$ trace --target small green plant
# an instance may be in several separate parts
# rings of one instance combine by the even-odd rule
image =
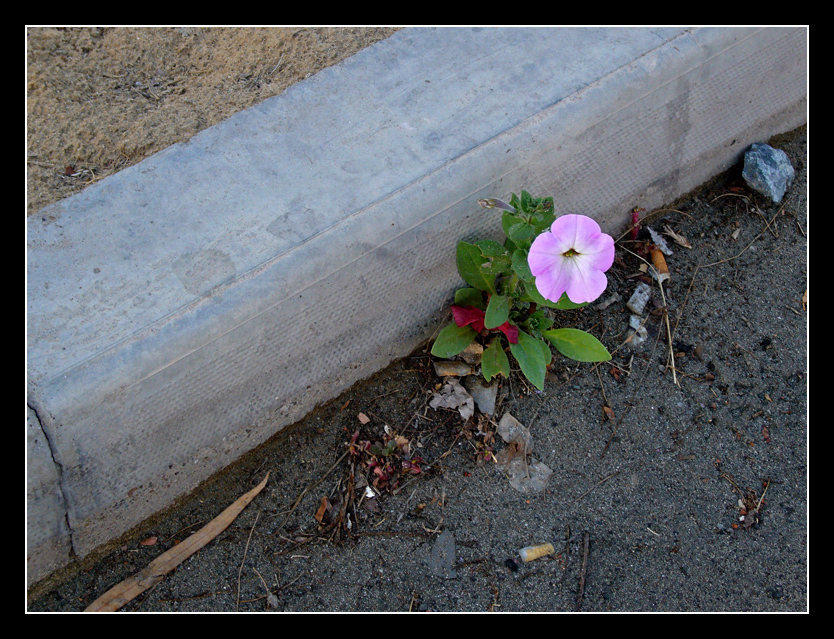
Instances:
[[[479,335],[484,342],[481,371],[487,383],[498,374],[509,377],[510,367],[506,347],[527,379],[538,389],[543,389],[547,367],[552,359],[551,345],[568,358],[586,363],[610,360],[611,355],[598,339],[583,331],[571,328],[553,328],[553,321],[545,315],[544,308],[565,310],[578,308],[597,298],[607,287],[605,272],[613,265],[614,242],[593,219],[580,215],[555,216],[553,198],[535,198],[523,190],[520,197],[513,194],[508,204],[496,199],[478,200],[482,208],[502,210],[502,227],[507,239],[502,244],[488,239],[473,243],[459,242],[456,251],[457,270],[468,286],[457,291],[452,309],[453,321],[440,332],[430,352],[437,357],[450,358],[460,353]]]

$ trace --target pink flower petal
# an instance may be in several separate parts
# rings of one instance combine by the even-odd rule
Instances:
[[[607,278],[604,274],[613,264],[615,250],[613,238],[601,232],[598,222],[586,216],[570,214],[556,219],[550,229],[537,237],[532,244],[528,256],[528,263],[536,281],[536,288],[546,299],[556,302],[565,292],[573,303],[589,302],[599,297],[607,286]]]

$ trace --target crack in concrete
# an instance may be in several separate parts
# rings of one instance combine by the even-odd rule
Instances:
[[[73,529],[70,521],[67,494],[64,483],[64,471],[63,466],[56,456],[56,447],[53,441],[50,431],[41,415],[44,411],[38,408],[36,401],[31,398],[27,399],[27,406],[34,414],[40,429],[47,443],[48,449],[58,477],[58,485],[60,492],[64,519],[68,533],[70,545],[70,557],[74,562],[79,558],[75,548],[74,535]]]

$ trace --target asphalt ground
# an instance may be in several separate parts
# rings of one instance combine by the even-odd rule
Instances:
[[[501,384],[495,417],[464,422],[457,412],[427,406],[439,383],[427,350],[420,349],[318,409],[83,566],[73,567],[29,594],[28,611],[82,611],[106,591],[184,541],[269,474],[264,490],[215,539],[120,609],[135,612],[327,611],[560,612],[699,612],[808,612],[808,300],[807,134],[804,128],[770,142],[788,153],[798,175],[781,203],[775,204],[746,188],[739,166],[650,215],[646,224],[661,234],[670,230],[689,241],[689,249],[666,237],[673,254],[666,257],[671,276],[661,290],[641,269],[640,250],[649,236],[621,237],[602,304],[556,315],[558,323],[591,331],[614,355],[603,365],[573,363],[556,355],[543,392],[538,392],[515,373]],[[489,455],[505,449],[494,424],[507,412],[529,428],[533,442],[528,471],[539,461],[553,470],[542,493],[519,492]],[[374,481],[367,457],[345,454],[355,432],[359,439],[382,443],[392,431],[409,441],[411,459],[420,454],[422,474],[397,476],[368,499],[360,475]],[[651,284],[653,294],[645,312],[647,339],[635,347],[629,341],[627,301],[641,280]],[[529,562],[521,561],[520,549],[551,542],[554,552]]]

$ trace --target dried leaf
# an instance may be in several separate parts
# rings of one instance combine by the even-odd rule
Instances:
[[[664,238],[650,227],[646,227],[648,230],[652,239],[652,241],[660,251],[669,256],[673,255],[673,252],[669,248]]]
[[[331,506],[328,499],[325,495],[321,500],[320,506],[314,516],[314,517],[319,524],[321,524],[324,518],[324,515],[330,510]]]
[[[368,418],[365,414],[360,412],[357,417],[358,417],[359,421],[364,425],[369,423],[370,422],[370,418]]]
[[[407,456],[410,452],[410,440],[400,435],[397,435],[393,438],[396,444],[396,448],[402,451]]]
[[[268,471],[266,476],[260,484],[239,498],[219,515],[196,533],[153,560],[147,567],[135,575],[121,582],[106,592],[86,608],[85,612],[115,611],[146,590],[160,582],[164,576],[189,557],[205,546],[226,529],[242,511],[261,492],[270,477]]]
[[[471,396],[455,377],[451,377],[438,392],[434,393],[429,405],[432,409],[442,408],[457,409],[464,420],[465,421],[474,415],[474,400]]]
[[[381,511],[381,509],[375,496],[364,500],[361,506],[368,511],[373,513],[377,513]]]
[[[154,536],[152,536],[140,542],[140,545],[145,546],[150,546],[156,544],[158,538]]]
[[[686,248],[692,249],[692,247],[688,240],[683,236],[677,233],[667,225],[664,228],[665,233],[669,236],[679,245]]]
[[[615,416],[614,412],[611,408],[607,406],[603,406],[603,410],[605,414],[605,416],[612,422],[616,421],[615,420]]]

